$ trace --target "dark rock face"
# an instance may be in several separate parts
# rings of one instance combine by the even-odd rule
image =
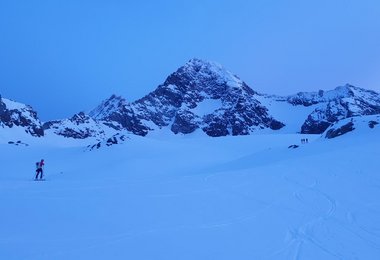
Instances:
[[[329,102],[325,107],[315,109],[308,117],[305,121],[301,128],[301,133],[306,134],[318,134],[322,133],[331,125],[338,120],[341,119],[347,118],[347,109],[337,100]]]
[[[14,102],[9,100],[3,99],[0,96],[0,125],[2,125],[11,128],[15,126],[23,127],[26,133],[36,137],[40,137],[44,136],[44,131],[40,121],[39,120],[35,111],[29,106]]]
[[[247,103],[242,104],[238,102],[232,109],[222,109],[218,111],[219,113],[208,115],[204,118],[205,125],[203,129],[207,134],[214,137],[218,136],[235,135],[233,136],[242,135],[249,135],[253,129],[260,129],[269,128],[275,130],[282,128],[284,124],[268,116],[266,108],[259,105],[251,105]]]
[[[368,125],[372,130],[377,124],[378,126],[379,122],[373,121],[369,121]]]
[[[132,103],[120,102],[122,98],[113,96],[89,114],[105,121],[116,121],[125,129],[135,134],[144,136],[154,129],[168,127],[175,133],[189,134],[200,128],[207,134],[211,136],[240,135],[246,135],[257,129],[269,128],[275,130],[282,128],[284,124],[276,120],[269,114],[267,109],[255,98],[256,93],[237,77],[216,63],[193,59],[168,77],[163,84],[146,96]]]
[[[103,120],[111,122],[113,121],[119,123],[122,127],[123,128],[137,135],[144,136],[151,130],[149,127],[143,124],[140,118],[130,106],[131,105],[121,107],[120,111],[115,112],[111,113],[108,117],[104,118],[103,119]]]
[[[6,111],[6,107],[5,103],[2,102],[2,99],[0,95],[0,112],[1,114],[0,115],[4,113]]]
[[[65,137],[77,139],[84,139],[92,136],[89,129],[84,130],[86,131],[81,130],[77,131],[69,128],[65,128],[61,131],[57,133]]]
[[[130,104],[127,104],[126,100],[120,96],[112,95],[110,98],[102,102],[98,107],[91,111],[89,115],[94,119],[98,121],[102,121],[106,125],[117,130],[121,130],[125,129],[137,135],[145,136],[151,129],[143,124],[140,119],[136,112]]]
[[[176,115],[173,123],[171,127],[171,131],[176,134],[180,133],[184,134],[188,134],[193,132],[197,129],[199,128],[199,118],[196,117],[192,112],[188,111],[179,110]]]
[[[331,122],[323,121],[315,121],[308,118],[308,119],[301,127],[301,133],[306,134],[318,134],[322,133],[332,124]]]
[[[203,131],[208,135],[213,137],[226,136],[229,134],[227,121],[223,119],[223,117],[222,116],[214,115],[207,115],[205,119],[206,126],[204,128],[203,126]]]
[[[278,130],[285,126],[285,124],[276,120],[273,119],[271,122],[269,127],[274,130]]]
[[[329,139],[334,138],[338,136],[340,136],[346,133],[353,131],[355,129],[354,127],[354,123],[352,122],[350,122],[336,129],[331,129],[326,132],[326,136],[325,137]]]

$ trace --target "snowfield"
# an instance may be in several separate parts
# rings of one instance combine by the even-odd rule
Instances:
[[[366,131],[355,131],[328,141],[320,136],[289,134],[264,134],[247,136],[212,138],[196,134],[187,136],[144,137],[132,136],[123,144],[90,151],[81,146],[68,145],[65,139],[24,137],[21,141],[29,146],[7,144],[3,139],[0,145],[1,158],[0,189],[0,259],[56,259],[160,259],[164,260],[239,259],[346,259],[380,259],[380,183],[379,164],[380,126]],[[43,158],[45,162],[46,182],[34,182],[34,163]],[[309,138],[309,144],[301,144],[300,138]],[[293,144],[300,145],[295,149],[288,149]]]

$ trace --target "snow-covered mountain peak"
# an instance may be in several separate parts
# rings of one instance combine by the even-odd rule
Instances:
[[[209,70],[220,71],[224,69],[222,65],[216,62],[205,60],[197,58],[191,58],[183,67],[184,69],[200,71],[203,70]]]
[[[357,87],[349,84],[347,84],[344,86],[338,87],[334,90],[338,92],[338,93],[342,93],[342,97],[345,98],[349,98],[351,97],[357,99],[355,100],[360,100],[376,105],[378,105],[380,101],[380,94],[375,91]]]
[[[339,86],[332,90],[327,91],[321,90],[317,92],[300,92],[295,95],[288,96],[286,99],[288,102],[294,105],[299,105],[308,106],[320,103],[333,102],[338,102],[339,100],[346,99],[363,100],[367,102],[378,103],[379,101],[379,94],[374,91],[361,88],[348,84],[343,86]],[[283,98],[277,98],[280,100]]]
[[[222,78],[227,78],[229,77],[238,78],[235,76],[220,64],[216,62],[212,61],[204,60],[196,58],[194,58],[190,60],[182,67],[185,70],[190,71],[194,71],[198,73],[203,73],[208,74],[213,73],[211,74],[217,75]]]
[[[256,129],[263,129],[267,128],[276,129],[280,128],[284,125],[273,118],[255,97],[255,92],[239,78],[217,63],[198,59],[192,59],[168,76],[164,83],[160,85],[153,91],[144,97],[131,103],[126,103],[125,99],[114,95],[89,113],[91,117],[108,122],[116,122],[124,129],[138,135],[145,135],[154,130],[168,127],[175,133],[188,134],[200,129],[212,136],[249,134]]]
[[[91,118],[88,114],[87,116],[84,112],[80,112],[76,114],[69,119],[72,122],[76,124],[79,124],[89,122],[87,121],[91,120]]]
[[[320,101],[326,101],[324,102],[331,101],[337,99],[345,98],[360,97],[364,93],[368,92],[368,90],[362,89],[349,84],[347,84],[343,86],[339,86],[332,90],[323,92],[323,95],[321,96],[322,100]]]
[[[218,63],[194,58],[189,61],[183,66],[169,76],[162,86],[165,87],[172,86],[176,86],[178,91],[184,93],[188,91],[193,91],[204,92],[205,96],[209,96],[210,98],[218,98],[219,94],[215,97],[215,93],[239,89],[241,91],[245,84],[242,80]]]
[[[331,101],[335,99],[344,98],[345,98],[366,99],[372,97],[378,97],[379,95],[380,94],[374,91],[361,88],[354,86],[350,84],[347,84],[343,86],[339,86],[332,90],[323,92],[322,99],[324,99],[320,101]]]
[[[115,112],[116,112],[126,105],[127,103],[126,99],[120,96],[113,94],[111,97],[105,100],[98,106],[89,113],[90,116],[95,119],[99,119],[104,118]]]
[[[341,96],[352,96],[354,95],[354,91],[359,88],[354,86],[347,83],[347,84],[343,85],[345,86],[340,86],[336,87],[333,91],[335,91],[337,93],[341,94]]]

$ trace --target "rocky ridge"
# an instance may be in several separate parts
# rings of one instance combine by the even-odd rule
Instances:
[[[348,84],[330,91],[306,92],[301,92],[294,95],[284,97],[257,93],[238,77],[217,63],[196,59],[192,59],[166,78],[166,80],[153,91],[142,98],[133,102],[127,102],[125,98],[113,95],[87,114],[81,112],[68,119],[50,121],[43,124],[39,120],[35,111],[29,106],[6,99],[0,99],[0,126],[4,128],[21,127],[31,136],[42,137],[45,133],[62,136],[67,138],[82,139],[93,138],[99,142],[122,132],[143,136],[160,129],[166,128],[175,134],[190,134],[196,131],[201,131],[210,136],[215,137],[230,135],[247,135],[263,130],[275,132],[287,127],[295,116],[299,117],[291,131],[307,134],[322,134],[330,127],[340,121],[349,118],[380,114],[380,94],[374,91],[359,88]],[[303,113],[294,113],[295,109]]]
[[[81,112],[68,119],[50,121],[43,124],[44,131],[51,132],[57,135],[77,139],[95,138],[98,140],[102,140],[106,138],[111,134],[115,134],[116,130],[108,125],[107,126],[107,122],[98,121],[83,112]]]
[[[380,95],[376,92],[352,86],[353,85],[346,84],[345,86],[339,87],[331,91],[323,92],[322,95],[315,96],[307,102],[316,102],[320,104],[307,118],[301,128],[301,133],[310,134],[321,134],[333,123],[343,119],[352,117],[370,115],[380,114]]]

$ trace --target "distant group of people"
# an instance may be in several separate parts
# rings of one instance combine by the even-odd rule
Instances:
[[[305,138],[301,139],[301,144],[305,144],[308,143],[308,138]]]

